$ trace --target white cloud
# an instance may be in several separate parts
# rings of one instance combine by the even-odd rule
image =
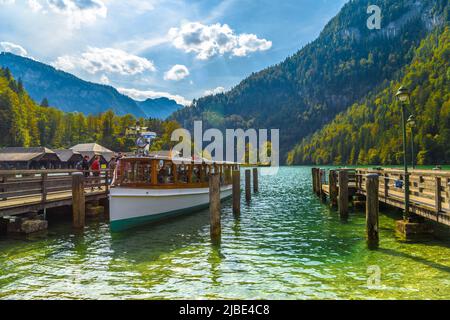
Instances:
[[[42,4],[37,0],[28,0],[28,5],[31,9],[34,12],[38,12],[42,10],[43,8]]]
[[[105,85],[109,85],[110,84],[110,80],[109,79],[106,75],[102,75],[100,79],[100,82]]]
[[[155,67],[152,61],[150,61],[145,58],[130,54],[121,50],[110,48],[97,48],[89,47],[87,51],[78,56],[65,55],[58,58],[51,64],[60,70],[71,71],[77,68],[83,69],[91,74],[95,74],[99,72],[112,73],[117,73],[123,75],[134,75],[142,73],[145,71],[156,71]]]
[[[20,45],[9,42],[0,42],[0,51],[13,53],[14,54],[22,56],[27,57],[28,55],[27,51],[21,46]]]
[[[164,78],[165,80],[178,81],[179,81],[185,78],[190,74],[188,69],[186,66],[182,65],[176,64],[169,70],[165,73]]]
[[[51,13],[60,15],[64,17],[67,24],[70,28],[78,29],[85,24],[91,24],[99,18],[106,18],[107,14],[107,8],[105,4],[105,0],[27,0],[28,7],[34,12],[39,12],[43,14],[47,14]],[[15,3],[15,0],[0,0],[0,4],[11,4]]]
[[[216,88],[211,90],[207,90],[204,92],[204,96],[214,95],[225,92],[227,90],[223,87],[219,86],[220,87],[216,87]]]
[[[188,53],[193,52],[197,54],[197,58],[201,60],[206,60],[214,56],[228,53],[233,56],[245,56],[252,52],[269,50],[272,46],[272,42],[265,39],[259,39],[255,34],[235,34],[233,30],[226,24],[222,25],[219,23],[207,26],[197,22],[185,23],[179,28],[171,28],[169,31],[169,36],[174,46],[178,49],[183,50]]]
[[[166,92],[162,92],[152,91],[151,90],[145,91],[134,89],[121,88],[117,88],[118,91],[136,100],[143,101],[150,98],[153,99],[157,98],[164,97],[171,99],[175,101],[179,104],[186,106],[190,105],[193,101],[188,100],[183,97],[179,95],[174,95]]]

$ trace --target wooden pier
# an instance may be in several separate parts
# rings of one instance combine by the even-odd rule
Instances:
[[[368,175],[378,175],[379,184],[378,191],[378,200],[382,203],[398,208],[403,209],[405,205],[404,171],[397,169],[342,169],[330,170],[329,174],[323,169],[314,168],[312,171],[313,175],[313,189],[316,194],[321,195],[325,198],[329,196],[333,203],[336,196],[335,191],[329,191],[337,189],[340,194],[340,179],[336,179],[334,175],[339,175],[340,171],[348,173],[348,185],[343,187],[348,188],[348,194],[347,199],[337,199],[338,202],[351,200],[355,197],[367,197],[366,182]],[[450,172],[439,170],[414,170],[409,173],[409,182],[410,213],[416,215],[443,225],[450,226]],[[332,179],[328,178],[332,175]]]
[[[39,212],[47,209],[73,205],[73,180],[76,174],[81,172],[78,170],[0,170],[0,218],[11,216],[19,215],[31,212]],[[83,181],[84,197],[86,202],[92,202],[107,199],[109,192],[109,170],[100,170],[100,176],[96,177],[91,175],[84,177]]]

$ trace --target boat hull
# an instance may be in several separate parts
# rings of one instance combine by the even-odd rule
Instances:
[[[124,188],[111,188],[110,193],[110,226],[112,231],[119,231],[140,225],[158,221],[179,215],[183,215],[208,208],[209,204],[209,188],[175,189],[146,189]],[[224,200],[232,196],[232,186],[221,186],[221,199]]]

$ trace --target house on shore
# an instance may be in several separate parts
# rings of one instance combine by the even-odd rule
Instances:
[[[53,151],[57,154],[60,160],[60,162],[58,166],[59,169],[75,169],[78,162],[82,161],[83,157],[80,153],[71,149],[58,149]]]
[[[5,147],[0,149],[0,169],[7,170],[12,169],[21,170],[32,169],[36,170],[43,169],[54,169],[59,167],[60,160],[57,154],[53,151],[44,147],[33,147],[29,148],[21,147]]]

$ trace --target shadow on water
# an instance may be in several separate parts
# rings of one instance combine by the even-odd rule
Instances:
[[[112,253],[115,258],[120,258],[134,261],[138,263],[155,260],[162,255],[195,243],[203,243],[205,237],[209,237],[209,212],[206,210],[174,218],[119,232],[111,232],[111,245]]]
[[[397,257],[409,259],[414,261],[428,266],[439,270],[445,272],[450,273],[450,266],[443,265],[426,259],[421,257],[415,256],[402,252],[397,251],[392,249],[383,248],[379,248],[378,251],[383,253],[389,255]]]

